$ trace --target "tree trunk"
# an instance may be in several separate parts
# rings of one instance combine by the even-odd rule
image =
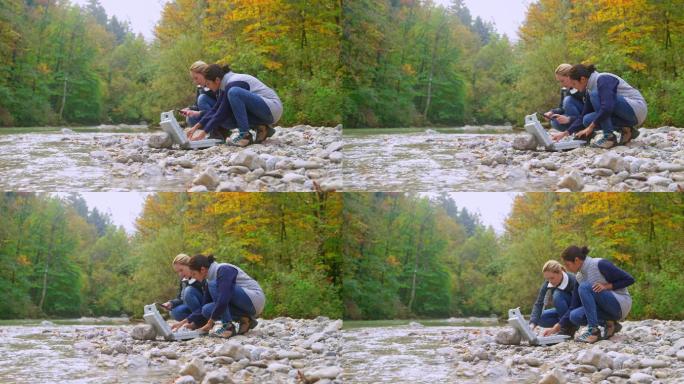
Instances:
[[[63,119],[63,113],[66,101],[67,88],[67,84],[68,80],[66,74],[64,78],[63,88],[63,92],[61,104],[59,111],[59,120],[62,121]]]
[[[54,242],[55,221],[53,221],[50,232],[48,251],[46,256],[44,272],[43,273],[43,282],[41,296],[38,306],[39,309],[42,313],[47,290],[49,267],[51,261]]]

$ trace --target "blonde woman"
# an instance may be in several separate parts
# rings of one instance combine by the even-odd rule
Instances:
[[[196,86],[196,104],[180,111],[184,115],[186,116],[188,126],[193,126],[200,120],[205,113],[213,108],[217,101],[217,93],[205,86],[205,81],[202,74],[208,66],[208,64],[202,61],[197,61],[190,66],[190,75]]]
[[[543,266],[542,271],[544,278],[544,282],[539,291],[537,299],[533,307],[530,323],[532,328],[539,326],[546,328],[550,328],[557,324],[569,309],[574,288],[576,284],[576,279],[574,275],[566,272],[565,268],[557,261],[553,260],[549,260]],[[552,308],[544,309],[544,304],[550,302],[553,306]]]
[[[172,316],[177,322],[185,319],[194,311],[201,308],[203,299],[203,284],[195,279],[191,278],[191,273],[188,266],[191,259],[189,255],[185,254],[179,254],[174,259],[172,263],[173,268],[180,278],[180,285],[178,294],[176,298],[168,301],[161,306],[170,311]]]
[[[558,66],[555,71],[555,78],[561,86],[561,100],[558,108],[554,108],[543,115],[546,119],[550,120],[552,127],[561,132],[566,131],[570,126],[582,113],[584,102],[583,97],[583,93],[578,91],[572,87],[572,84],[569,76],[572,69],[572,65],[565,63]]]

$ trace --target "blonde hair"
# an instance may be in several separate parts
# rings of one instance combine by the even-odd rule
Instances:
[[[208,64],[203,61],[195,61],[190,67],[190,71],[196,73],[202,74],[204,71],[208,66]]]
[[[544,265],[542,269],[542,273],[547,272],[560,273],[564,271],[566,271],[565,270],[564,266],[559,263],[558,261],[554,260],[548,260]]]
[[[572,68],[572,65],[566,63],[562,63],[564,64],[561,64],[556,68],[555,73],[556,75],[568,77]]]
[[[178,264],[183,265],[189,265],[191,259],[189,255],[181,253],[182,254],[178,254],[174,259],[172,263],[172,265]]]

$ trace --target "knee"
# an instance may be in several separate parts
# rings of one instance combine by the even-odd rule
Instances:
[[[583,117],[583,124],[586,128],[587,127],[593,122],[594,118],[594,114],[592,113],[593,114],[588,114]]]
[[[581,325],[583,321],[584,313],[581,309],[581,307],[570,312],[569,320],[576,326]]]
[[[177,321],[179,321],[183,320],[185,316],[184,315],[183,311],[181,310],[181,306],[176,306],[176,307],[172,309],[170,313],[172,318]]]
[[[236,86],[234,86],[228,90],[227,95],[229,98],[233,98],[238,97],[244,93],[245,91],[244,89]]]
[[[581,284],[580,282],[578,289],[581,291],[592,291],[592,284],[588,282],[582,282]]]
[[[213,311],[214,306],[213,303],[208,303],[210,304],[206,304],[203,306],[201,311],[203,316],[204,317],[208,319],[210,318]]]

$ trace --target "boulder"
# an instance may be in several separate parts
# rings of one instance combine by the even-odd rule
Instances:
[[[217,346],[211,355],[218,356],[224,356],[233,358],[236,361],[238,361],[245,358],[249,358],[250,355],[246,349],[242,345],[237,342],[233,341],[228,341],[227,343],[221,344]]]
[[[527,134],[522,136],[516,137],[513,142],[512,146],[514,149],[523,151],[534,150],[537,148],[538,144],[536,139],[531,135]]]
[[[191,376],[196,380],[200,382],[205,375],[206,371],[202,360],[198,358],[193,358],[190,362],[181,369],[180,374],[183,375],[187,375]]]
[[[208,167],[205,171],[199,174],[193,181],[193,185],[201,185],[205,186],[209,189],[214,189],[219,183],[219,178],[216,172],[213,167]]]
[[[319,380],[326,379],[335,379],[344,371],[339,367],[332,366],[334,367],[319,367],[306,370],[303,374],[306,381],[309,382],[315,382]]]
[[[142,324],[136,326],[132,329],[130,334],[133,339],[140,340],[155,340],[157,335],[154,327],[148,324]]]
[[[162,149],[169,148],[173,145],[173,141],[169,134],[165,132],[150,135],[147,141],[147,145],[151,148]]]
[[[230,165],[235,166],[243,166],[249,168],[250,170],[254,170],[258,168],[265,168],[266,166],[264,160],[260,158],[258,154],[248,149],[247,150],[243,150],[235,155],[230,161]]]
[[[519,345],[521,342],[521,335],[517,330],[513,329],[508,329],[501,331],[496,335],[495,340],[496,343],[504,345]]]
[[[584,186],[584,182],[581,174],[578,171],[574,170],[568,174],[562,177],[558,184],[557,184],[559,188],[566,188],[574,192],[581,191]]]

